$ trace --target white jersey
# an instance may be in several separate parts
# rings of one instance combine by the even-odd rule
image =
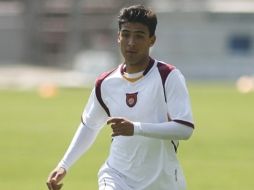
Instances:
[[[171,121],[178,122],[190,127],[194,128],[189,97],[184,78],[178,69],[168,64],[151,59],[149,65],[143,74],[144,76],[136,82],[130,82],[123,77],[124,65],[120,65],[117,69],[102,75],[97,79],[96,86],[92,93],[82,116],[82,121],[88,128],[101,128],[109,117],[124,117],[133,122],[148,123],[161,123]],[[123,175],[127,184],[135,190],[139,190],[143,189],[148,190],[167,190],[175,185],[177,180],[183,183],[182,173],[176,157],[176,151],[178,144],[178,140],[166,140],[135,135],[133,136],[120,136],[114,137],[112,142],[109,156],[106,162],[111,168]],[[177,185],[174,189],[178,190]]]

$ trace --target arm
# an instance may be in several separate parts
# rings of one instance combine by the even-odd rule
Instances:
[[[59,168],[63,168],[67,171],[85,152],[89,149],[94,142],[98,133],[99,133],[99,129],[93,129],[89,128],[82,123],[81,123],[73,138],[71,143],[64,156],[57,166]]]
[[[58,167],[61,167],[67,170],[75,163],[75,161],[79,159],[81,155],[85,153],[91,146],[95,140],[97,135],[102,127],[103,127],[105,122],[106,122],[107,116],[105,112],[99,103],[95,95],[94,89],[90,96],[87,104],[82,115],[82,121],[74,136],[72,141],[63,158],[58,165]]]
[[[107,119],[107,115],[98,102],[95,96],[94,90],[93,90],[90,97],[82,116],[82,121],[73,138],[71,143],[64,156],[57,166],[50,174],[47,181],[47,185],[50,190],[59,190],[62,186],[62,184],[57,184],[62,180],[66,174],[67,170],[89,149],[95,140],[97,135]]]
[[[137,135],[162,139],[177,140],[185,140],[189,139],[192,134],[193,130],[193,128],[189,127],[179,123],[172,121],[171,122],[159,123],[158,124],[144,123],[134,122],[134,134]]]
[[[67,171],[70,167],[72,165],[80,158],[82,154],[88,150],[95,140],[99,130],[93,130],[89,128],[82,123],[81,123],[72,141],[63,158],[59,163],[57,167],[51,172],[48,178],[47,183],[49,190],[60,190],[63,184],[58,184],[64,177],[65,176]]]
[[[106,123],[111,124],[112,132],[113,130],[112,136],[125,135],[123,136],[139,135],[149,137],[162,139],[177,140],[185,140],[189,138],[192,134],[194,128],[190,103],[189,98],[188,90],[187,90],[184,78],[179,70],[173,70],[168,77],[165,86],[167,98],[167,104],[168,114],[171,121],[160,123],[150,123],[132,122],[127,120],[123,118],[112,118]]]
[[[127,136],[138,135],[143,136],[161,139],[178,140],[184,140],[188,139],[191,135],[194,129],[183,124],[172,121],[171,122],[157,123],[150,123],[132,122],[124,118],[112,118],[108,120],[107,124],[111,124],[112,132],[112,136],[120,136],[118,135]]]

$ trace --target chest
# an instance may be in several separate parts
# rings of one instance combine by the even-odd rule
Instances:
[[[147,77],[145,77],[134,83],[132,83],[124,79],[113,80],[105,84],[102,93],[102,97],[109,110],[112,117],[125,117],[131,119],[135,121],[141,121],[146,122],[159,121],[164,120],[166,113],[166,103],[165,103],[163,87],[161,79],[159,75],[154,74]]]

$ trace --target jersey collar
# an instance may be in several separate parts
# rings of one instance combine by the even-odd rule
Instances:
[[[155,60],[150,57],[150,60],[146,69],[144,70],[143,75],[144,76],[150,71],[154,64]],[[123,75],[126,70],[126,68],[125,64],[122,64],[120,68],[120,71],[122,75]]]

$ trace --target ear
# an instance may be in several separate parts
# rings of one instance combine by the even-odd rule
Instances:
[[[150,36],[150,46],[151,48],[154,44],[156,40],[156,36],[154,34],[151,38]]]
[[[120,32],[119,30],[118,35],[117,42],[120,43]]]

